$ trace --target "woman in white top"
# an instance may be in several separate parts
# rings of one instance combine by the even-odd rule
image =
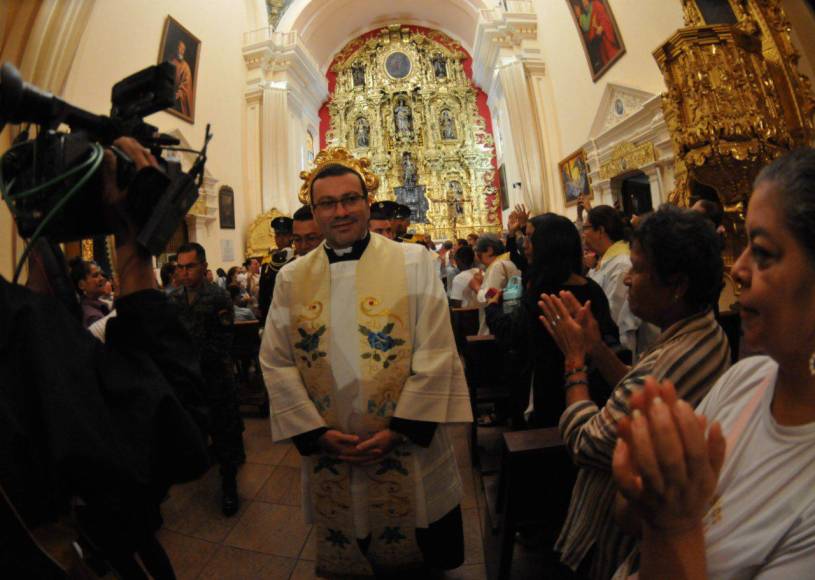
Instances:
[[[639,560],[632,556],[618,575],[624,577],[638,567],[640,579],[702,578],[815,578],[815,149],[803,149],[782,157],[758,174],[747,215],[748,247],[733,266],[733,273],[744,289],[739,297],[745,342],[769,355],[745,359],[723,375],[699,407],[698,417],[688,405],[676,399],[671,385],[651,382],[643,393],[631,398],[634,416],[619,423],[613,469],[621,494],[619,515],[642,531]]]

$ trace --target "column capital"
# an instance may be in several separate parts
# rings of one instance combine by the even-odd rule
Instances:
[[[310,108],[318,110],[328,97],[328,89],[327,80],[320,70],[315,60],[301,40],[297,31],[285,32],[277,32],[268,27],[244,33],[243,57],[251,82],[260,83],[264,89],[288,90],[297,103],[308,103]]]
[[[484,9],[480,11],[473,51],[473,77],[476,83],[486,91],[495,83],[495,70],[505,61],[514,58],[522,61],[531,60],[541,61],[542,51],[538,42],[538,26],[536,10],[533,2],[526,0],[508,0],[506,10],[499,7],[491,9]]]

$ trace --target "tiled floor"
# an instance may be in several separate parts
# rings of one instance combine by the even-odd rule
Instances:
[[[300,457],[292,444],[272,444],[267,420],[245,418],[246,430],[243,436],[248,460],[239,473],[239,492],[243,499],[240,513],[229,519],[220,514],[219,474],[215,467],[200,481],[172,488],[168,501],[162,507],[165,523],[159,537],[171,559],[179,579],[235,579],[308,580],[314,578],[315,543],[311,527],[303,523],[300,505]],[[446,578],[453,580],[485,580],[485,573],[481,526],[483,502],[476,500],[477,481],[470,465],[465,427],[454,427],[452,437],[464,484],[465,496],[462,504],[465,539],[465,561],[463,566],[447,573]]]

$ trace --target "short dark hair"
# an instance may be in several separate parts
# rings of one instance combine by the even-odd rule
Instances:
[[[241,287],[236,284],[230,284],[227,288],[231,298],[233,301],[238,298],[242,297]]]
[[[703,215],[694,211],[664,204],[655,212],[645,217],[631,237],[640,245],[659,282],[665,285],[671,284],[679,275],[687,280],[686,302],[694,309],[701,310],[716,303],[721,289],[723,276],[723,262],[717,235],[711,222]]]
[[[722,223],[724,214],[722,205],[711,200],[703,198],[697,201],[697,202],[703,211],[705,216],[713,223],[715,227],[719,227]]]
[[[188,242],[183,244],[179,247],[177,251],[177,255],[182,253],[195,252],[197,257],[198,261],[202,263],[206,262],[206,254],[205,250],[203,246],[195,242]]]
[[[456,241],[460,246],[467,245],[467,240],[463,238],[458,238]]]
[[[76,257],[70,261],[69,266],[71,279],[75,289],[77,292],[82,293],[79,287],[79,282],[85,279],[91,273],[91,266],[99,264],[93,261],[86,261],[80,257]]]
[[[444,249],[449,250],[451,250],[453,247],[453,242],[449,240],[445,240],[442,245]]]
[[[472,238],[478,239],[480,235],[474,232],[471,232],[467,237],[468,240]]]
[[[163,287],[167,286],[171,283],[173,275],[175,274],[177,267],[175,262],[167,262],[163,264],[160,270],[160,277]]]
[[[455,259],[461,270],[472,268],[475,258],[473,248],[465,243],[455,252]]]
[[[590,223],[591,227],[595,230],[602,226],[605,232],[613,243],[614,242],[625,239],[626,230],[620,212],[611,206],[605,205],[600,205],[592,208],[587,214],[587,218]]]
[[[311,207],[308,205],[302,205],[299,209],[295,211],[292,217],[293,221],[309,221],[313,220],[313,213]]]
[[[352,169],[343,165],[337,164],[330,164],[319,171],[311,181],[309,192],[309,199],[313,204],[313,188],[314,184],[317,180],[329,177],[340,176],[350,174],[356,175],[360,182],[362,192],[367,198],[368,194],[368,190],[363,178],[359,173]]]
[[[505,252],[505,247],[496,234],[484,234],[479,236],[474,247],[476,252],[484,252],[489,248],[493,248],[493,254],[497,256]]]
[[[815,268],[815,206],[815,148],[802,148],[780,157],[761,171],[755,181],[755,187],[765,181],[774,184],[776,193],[781,197],[781,206],[785,223],[794,237],[803,247],[811,263]]]

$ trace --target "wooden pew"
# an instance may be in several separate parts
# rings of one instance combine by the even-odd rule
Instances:
[[[256,407],[256,413],[262,416],[268,416],[269,410],[268,395],[262,377],[259,361],[260,335],[260,323],[256,320],[253,321],[236,321],[234,325],[234,335],[232,349],[232,355],[236,371],[238,395],[240,406]]]
[[[560,437],[559,430],[555,427],[503,433],[504,453],[495,496],[487,498],[487,524],[484,534],[484,544],[487,561],[488,578],[502,580],[510,578],[515,538],[519,526],[531,524],[542,527],[546,551],[555,565],[557,560],[552,549],[565,519],[576,474],[576,470]]]

